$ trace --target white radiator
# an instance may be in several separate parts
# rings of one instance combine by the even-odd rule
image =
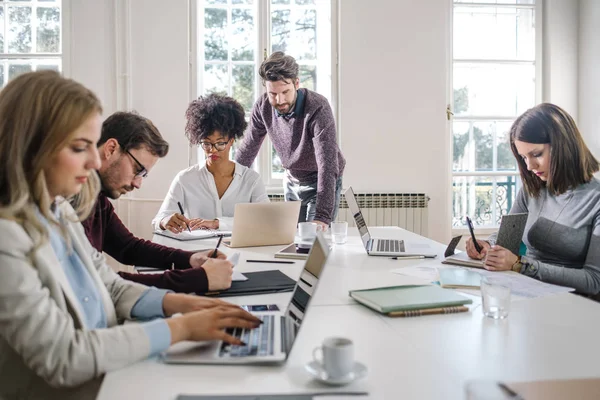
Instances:
[[[429,197],[421,193],[397,193],[393,194],[385,193],[370,193],[364,194],[356,193],[355,196],[368,226],[398,226],[426,237],[428,233],[428,205]],[[342,193],[337,219],[341,221],[347,221],[350,226],[355,226],[354,219],[349,210],[345,199]],[[283,195],[269,195],[271,201],[283,201]]]

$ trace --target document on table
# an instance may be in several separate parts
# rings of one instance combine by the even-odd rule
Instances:
[[[464,267],[442,266],[411,266],[394,269],[390,272],[423,279],[433,282],[438,280],[437,268],[465,268],[479,273],[483,276],[492,276],[501,283],[511,288],[512,295],[528,298],[533,298],[560,293],[571,292],[575,290],[572,288],[564,287],[543,282],[512,271],[494,272],[483,269],[478,269]]]
[[[227,259],[233,264],[234,272],[233,270],[232,281],[245,281],[249,279],[244,275],[235,269],[235,267],[239,261],[240,255],[239,251],[233,254]]]

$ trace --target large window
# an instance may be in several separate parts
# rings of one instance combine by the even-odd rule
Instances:
[[[13,0],[0,1],[0,87],[4,86],[9,80],[22,73],[44,69],[62,70],[62,33],[61,24],[62,20],[61,5],[61,0],[39,0],[35,1]]]
[[[197,0],[197,12],[196,35],[198,64],[197,73],[197,94],[216,92],[226,93],[239,101],[244,106],[248,118],[256,99],[265,92],[258,73],[258,68],[265,57],[275,51],[283,51],[296,59],[300,66],[300,86],[317,91],[332,101],[332,25],[331,18],[332,0]],[[283,171],[280,160],[267,137],[255,165],[268,186],[280,185]],[[198,159],[204,159],[203,151],[199,148]]]
[[[499,225],[501,216],[508,213],[521,186],[515,159],[509,146],[509,129],[516,117],[537,103],[540,83],[538,77],[539,46],[536,41],[536,0],[488,0],[479,2],[455,0],[453,17],[453,104],[454,120],[452,126],[453,150],[452,177],[453,199],[453,228],[465,227],[465,216],[469,215],[477,226],[494,227]]]

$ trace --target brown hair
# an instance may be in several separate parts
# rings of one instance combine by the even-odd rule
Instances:
[[[169,148],[169,144],[163,138],[159,131],[150,120],[134,112],[115,112],[104,121],[102,127],[101,137],[98,143],[99,147],[111,138],[116,139],[123,151],[128,151],[134,149],[138,149],[143,146],[147,148],[154,156],[161,158],[167,155]]]
[[[73,80],[64,78],[54,71],[40,71],[20,75],[8,83],[0,93],[0,174],[0,218],[9,219],[19,222],[25,229],[36,231],[44,238],[48,235],[37,215],[38,210],[50,221],[56,221],[50,214],[51,205],[54,200],[50,198],[45,178],[44,169],[51,165],[58,152],[67,145],[73,132],[80,126],[94,113],[102,113],[101,104],[93,92]],[[91,174],[87,182],[83,185],[75,209],[80,219],[87,217],[95,204],[100,185],[96,174]]]
[[[283,52],[279,51],[271,54],[261,65],[259,70],[259,74],[262,79],[263,84],[267,81],[275,82],[276,81],[285,81],[290,80],[294,81],[298,78],[299,72],[299,67],[296,61],[292,56],[286,55]]]
[[[544,103],[525,111],[513,124],[510,131],[510,143],[512,151],[517,161],[524,186],[529,195],[537,197],[544,185],[552,195],[559,195],[582,184],[588,183],[599,169],[599,164],[586,145],[572,117],[560,107],[549,103]],[[542,181],[527,170],[525,162],[518,153],[514,143],[516,140],[536,144],[549,144],[551,153],[550,162],[550,169],[547,182]]]

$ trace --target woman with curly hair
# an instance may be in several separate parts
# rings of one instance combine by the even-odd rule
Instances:
[[[241,138],[247,126],[243,107],[233,98],[218,94],[210,94],[191,102],[186,113],[187,122],[185,130],[186,136],[192,145],[198,145],[204,150],[206,158],[205,163],[197,164],[182,171],[175,177],[158,213],[151,223],[156,230],[168,230],[174,233],[179,233],[187,229],[212,229],[231,230],[235,203],[269,202],[266,192],[259,174],[253,170],[230,160],[230,150],[235,140]],[[180,214],[179,202],[184,209],[184,215]]]

